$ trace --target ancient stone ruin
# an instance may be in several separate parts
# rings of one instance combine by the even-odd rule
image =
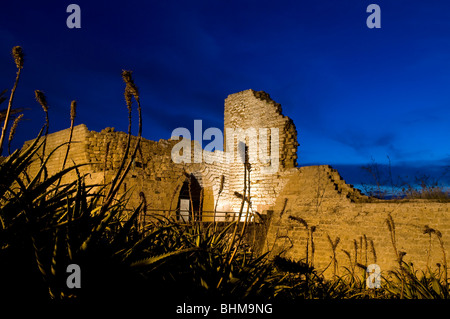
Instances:
[[[225,222],[235,220],[242,208],[244,215],[248,212],[253,223],[262,225],[263,231],[258,234],[261,243],[258,249],[296,260],[306,260],[319,269],[326,269],[325,275],[331,275],[343,267],[355,267],[357,262],[363,265],[378,264],[384,272],[398,265],[392,246],[391,237],[386,222],[389,217],[395,221],[396,243],[399,250],[406,252],[405,260],[414,261],[416,268],[436,267],[444,264],[443,253],[437,240],[431,240],[424,232],[425,226],[440,230],[446,250],[450,243],[450,204],[426,200],[378,200],[367,197],[344,181],[336,170],[327,165],[303,167],[297,166],[297,131],[292,119],[282,114],[281,105],[273,101],[267,93],[248,90],[227,96],[225,101],[224,116],[224,151],[215,150],[211,155],[222,158],[233,152],[234,159],[228,161],[175,163],[170,153],[179,140],[174,139],[154,141],[143,139],[132,168],[125,180],[122,191],[131,191],[130,208],[136,207],[143,199],[148,207],[142,221],[154,214],[162,214],[183,220],[194,218],[203,222]],[[108,127],[100,132],[90,131],[82,124],[75,127],[67,163],[88,164],[80,168],[80,174],[87,174],[87,183],[102,183],[110,181],[121,162],[126,146],[127,134]],[[49,151],[68,141],[69,129],[48,135],[47,147]],[[62,147],[53,154],[48,163],[49,175],[61,169],[66,149]],[[245,157],[250,165],[249,173],[246,178],[246,200],[241,208],[244,189]],[[257,157],[262,151],[278,155],[264,162]],[[193,147],[191,157],[199,156],[197,147]],[[248,150],[243,156],[244,160],[238,160],[243,148]],[[66,182],[75,177],[74,172],[66,177]],[[31,173],[39,167],[37,162],[31,169]],[[270,131],[278,134],[264,134]],[[133,136],[132,143],[138,139]],[[230,137],[230,131],[236,136]]]

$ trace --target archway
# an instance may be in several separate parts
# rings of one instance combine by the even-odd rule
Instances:
[[[197,221],[201,220],[202,204],[202,188],[194,175],[190,174],[184,181],[180,191],[177,208],[177,220],[184,222],[193,221]]]

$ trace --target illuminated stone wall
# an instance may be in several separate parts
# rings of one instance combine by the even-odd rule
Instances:
[[[188,174],[193,174],[203,189],[202,198],[204,220],[211,220],[212,213],[217,206],[217,211],[238,212],[242,201],[235,193],[243,194],[244,165],[240,159],[237,144],[240,136],[236,135],[233,145],[235,149],[235,158],[228,163],[223,151],[214,151],[219,160],[211,164],[194,162],[194,153],[196,149],[192,144],[191,163],[183,163],[177,164],[172,161],[171,154],[172,148],[180,141],[171,139],[155,141],[142,139],[141,145],[131,170],[123,184],[123,191],[132,189],[130,206],[135,207],[140,203],[143,194],[150,210],[173,210],[177,208],[179,191]],[[248,90],[228,96],[225,102],[225,127],[247,129],[251,127],[256,129],[267,128],[267,155],[271,155],[280,150],[276,157],[267,163],[261,164],[258,157],[252,162],[248,186],[252,203],[250,210],[262,213],[273,208],[277,196],[296,165],[297,136],[294,124],[289,118],[281,114],[281,106],[272,100],[267,93]],[[75,127],[66,167],[74,163],[87,165],[80,167],[80,172],[87,175],[87,182],[101,183],[110,181],[120,165],[126,148],[127,134],[123,132],[117,132],[112,128],[106,128],[100,132],[90,131],[82,124]],[[51,134],[47,136],[46,155],[69,140],[69,129]],[[53,153],[47,164],[49,174],[53,174],[61,169],[67,146],[62,146]],[[257,134],[256,139],[248,136],[246,142],[250,152],[258,152],[260,138]],[[271,137],[269,133],[271,128],[278,129],[278,138],[277,149],[271,149]],[[36,173],[39,167],[38,160],[29,171]],[[74,172],[66,177],[65,182],[72,180],[77,176]],[[132,137],[131,150],[138,138]],[[269,173],[262,170],[268,167],[274,167]],[[222,191],[219,195],[223,175]],[[243,212],[247,211],[246,203]],[[25,146],[31,143],[26,141]]]
[[[297,260],[308,258],[320,269],[326,269],[326,276],[333,274],[331,241],[340,240],[335,250],[338,270],[342,275],[344,267],[355,267],[355,262],[365,265],[376,262],[385,271],[397,265],[386,220],[390,214],[396,225],[397,249],[406,252],[405,260],[414,262],[417,267],[424,270],[427,265],[436,269],[436,264],[443,265],[443,255],[436,237],[431,238],[423,233],[426,226],[440,231],[446,248],[446,255],[450,257],[447,247],[450,243],[450,204],[422,200],[400,201],[385,201],[369,199],[344,181],[337,171],[328,166],[297,167],[297,132],[293,121],[282,114],[280,105],[272,100],[267,93],[247,90],[228,96],[225,101],[224,120],[224,150],[228,152],[234,149],[235,159],[228,162],[223,160],[210,164],[204,162],[175,164],[171,157],[171,150],[180,141],[174,140],[151,141],[144,139],[130,172],[122,185],[122,191],[131,191],[130,208],[136,207],[145,196],[148,214],[164,212],[167,216],[175,214],[182,185],[191,173],[202,187],[203,221],[212,221],[215,207],[221,212],[239,212],[242,201],[236,193],[243,194],[244,166],[239,159],[239,140],[243,141],[248,147],[249,158],[259,151],[261,140],[260,128],[277,130],[279,153],[268,162],[261,162],[258,157],[251,164],[249,181],[251,205],[250,209],[266,216],[267,236],[261,235],[263,250]],[[108,127],[100,132],[90,131],[84,124],[74,127],[73,139],[66,167],[73,163],[86,165],[79,168],[81,174],[86,174],[86,182],[91,184],[107,182],[114,176],[122,160],[128,135]],[[68,140],[70,133],[67,129],[49,135],[47,139],[46,155]],[[62,146],[53,153],[47,164],[49,175],[53,174],[61,169],[67,146]],[[250,138],[237,134],[227,146],[227,128],[246,130],[256,128],[256,135]],[[267,154],[274,155],[273,135],[267,137]],[[28,170],[32,176],[39,168],[39,160]],[[215,151],[215,155],[224,160],[224,151]],[[67,176],[65,183],[76,177],[75,172]],[[308,230],[314,229],[312,241]],[[268,174],[267,167],[277,168]],[[132,136],[132,149],[137,138]],[[314,246],[313,254],[311,242]]]
[[[270,251],[273,256],[279,254],[287,258],[306,261],[306,257],[319,269],[327,269],[324,275],[333,276],[333,265],[332,261],[333,251],[330,241],[335,243],[338,237],[339,241],[335,249],[338,275],[346,274],[344,267],[350,269],[355,268],[358,274],[362,273],[356,262],[363,265],[378,264],[385,273],[398,266],[391,239],[391,235],[386,220],[391,216],[395,226],[396,248],[406,253],[404,261],[413,263],[415,268],[425,270],[428,265],[434,270],[444,266],[444,259],[438,238],[434,235],[430,238],[424,231],[426,226],[441,232],[446,255],[449,259],[450,235],[450,204],[429,200],[375,200],[364,196],[343,181],[336,170],[324,165],[320,166],[301,167],[294,173],[278,197],[264,246],[264,251]],[[314,247],[314,259],[312,260],[311,241]],[[314,230],[312,240],[309,231]],[[306,249],[308,244],[308,254]]]

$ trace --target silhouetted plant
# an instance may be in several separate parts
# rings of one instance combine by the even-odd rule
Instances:
[[[12,48],[12,55],[14,59],[17,69],[16,79],[15,80],[14,85],[11,91],[7,109],[3,126],[0,138],[0,157],[2,153],[4,140],[6,136],[6,133],[11,113],[13,100],[20,76],[24,63],[24,54],[22,49],[19,45]]]
[[[36,93],[37,100],[43,107],[46,114],[46,124],[31,144],[3,159],[0,165],[0,300],[7,305],[6,300],[15,299],[40,301],[53,300],[63,301],[122,302],[127,299],[132,301],[151,300],[156,303],[170,299],[180,302],[197,300],[205,303],[220,300],[282,301],[295,302],[300,299],[319,298],[368,298],[372,297],[407,298],[448,298],[447,264],[442,234],[436,230],[424,232],[437,235],[443,255],[443,270],[420,274],[402,260],[405,253],[397,251],[394,222],[390,213],[386,220],[400,270],[389,273],[391,280],[376,294],[367,293],[362,278],[356,277],[353,269],[343,276],[337,277],[336,250],[341,238],[333,240],[327,234],[332,250],[333,278],[327,281],[313,266],[315,247],[313,237],[316,227],[309,225],[301,218],[288,216],[308,229],[306,262],[290,260],[280,256],[270,259],[268,254],[256,255],[247,249],[244,238],[251,205],[250,186],[251,167],[246,159],[244,165],[244,186],[239,217],[219,231],[215,222],[204,227],[193,218],[191,223],[181,223],[165,216],[153,214],[151,223],[143,224],[148,203],[144,195],[140,196],[140,205],[129,214],[127,207],[129,192],[119,192],[135,158],[141,142],[142,118],[139,93],[129,71],[123,71],[122,76],[126,85],[124,94],[129,116],[128,138],[123,157],[111,181],[100,185],[87,185],[85,176],[80,173],[81,164],[66,166],[71,143],[75,116],[75,101],[71,105],[71,127],[68,141],[51,150],[44,151],[49,124],[47,103],[42,93]],[[69,289],[66,284],[66,267],[74,262],[82,268],[82,290]],[[48,175],[47,165],[56,152],[68,144],[60,172]],[[358,260],[358,246],[355,240],[355,259],[347,252],[351,265],[363,268],[363,246],[367,257],[368,245],[366,236],[360,238],[360,264]],[[133,148],[131,134],[133,97],[138,106],[139,122],[136,143]],[[12,109],[12,100],[23,63],[22,51],[15,48],[15,62],[18,68],[15,85],[10,97],[9,114]],[[247,208],[244,224],[238,227],[246,202]],[[60,182],[68,175],[75,173],[76,177],[65,183]],[[30,173],[29,167],[38,163],[38,169]],[[375,262],[376,256],[372,241],[370,241]],[[223,177],[218,194],[223,190]],[[286,208],[287,198],[282,211]]]
[[[340,241],[340,238],[338,237],[333,241],[329,235],[327,233],[327,238],[329,242],[332,249],[332,253],[333,253],[332,257],[333,269],[333,277],[336,276],[337,272],[337,267],[336,250],[338,245]]]

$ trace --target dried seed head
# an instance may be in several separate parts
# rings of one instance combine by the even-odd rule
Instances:
[[[327,233],[327,237],[329,242],[331,246],[333,251],[336,250],[337,247],[340,241],[340,237],[337,237],[335,241],[333,243],[333,241],[329,235]]]
[[[19,121],[22,119],[23,115],[24,114],[21,114],[17,117],[16,117],[11,128],[8,141],[10,144],[15,134]]]
[[[334,246],[337,247],[337,246],[340,242],[340,237],[337,237],[335,241]]]
[[[224,182],[225,178],[224,175],[221,175],[220,184],[219,191],[219,195],[223,190],[224,186]]]
[[[15,61],[16,67],[19,69],[23,68],[24,60],[24,54],[22,48],[19,46],[15,46],[12,50],[12,55]]]
[[[427,225],[425,225],[424,228],[423,232],[424,234],[428,234],[432,235],[430,234],[435,233],[435,230],[431,228]]]
[[[358,267],[364,270],[367,270],[368,267],[367,266],[357,262],[356,265]]]
[[[378,261],[377,260],[376,250],[375,249],[373,240],[370,240],[370,244],[374,259],[374,262]]]
[[[71,121],[73,122],[75,120],[76,114],[76,100],[74,100],[71,102],[70,117]]]
[[[398,254],[398,259],[399,263],[402,263],[403,261],[403,259],[406,254],[407,253],[403,251],[399,251]]]
[[[345,250],[342,250],[347,256],[350,260],[351,258],[351,256],[349,252]]]
[[[132,76],[131,78],[132,71],[126,70],[122,70],[122,74],[121,74],[123,79],[126,84],[128,84],[132,82]]]
[[[243,195],[236,191],[234,192],[234,196],[235,196],[240,199],[244,198],[243,197]]]
[[[39,90],[35,90],[35,96],[37,101],[42,107],[45,113],[46,112],[47,114],[48,110],[48,105],[46,99],[46,98],[43,92]]]
[[[388,229],[391,233],[394,232],[395,232],[395,224],[393,219],[390,213],[388,215],[388,219],[387,217],[386,222]]]
[[[122,77],[124,81],[126,84],[126,92],[128,89],[129,93],[127,94],[130,94],[134,96],[137,101],[139,98],[139,93],[137,88],[132,78],[132,71],[126,70],[122,70]],[[126,98],[127,100],[127,95]]]
[[[306,221],[303,218],[290,215],[290,216],[287,217],[291,220],[292,220],[296,221],[303,225],[304,227],[308,229],[308,225]]]
[[[333,242],[330,236],[327,234],[327,238],[331,246],[333,246]]]

